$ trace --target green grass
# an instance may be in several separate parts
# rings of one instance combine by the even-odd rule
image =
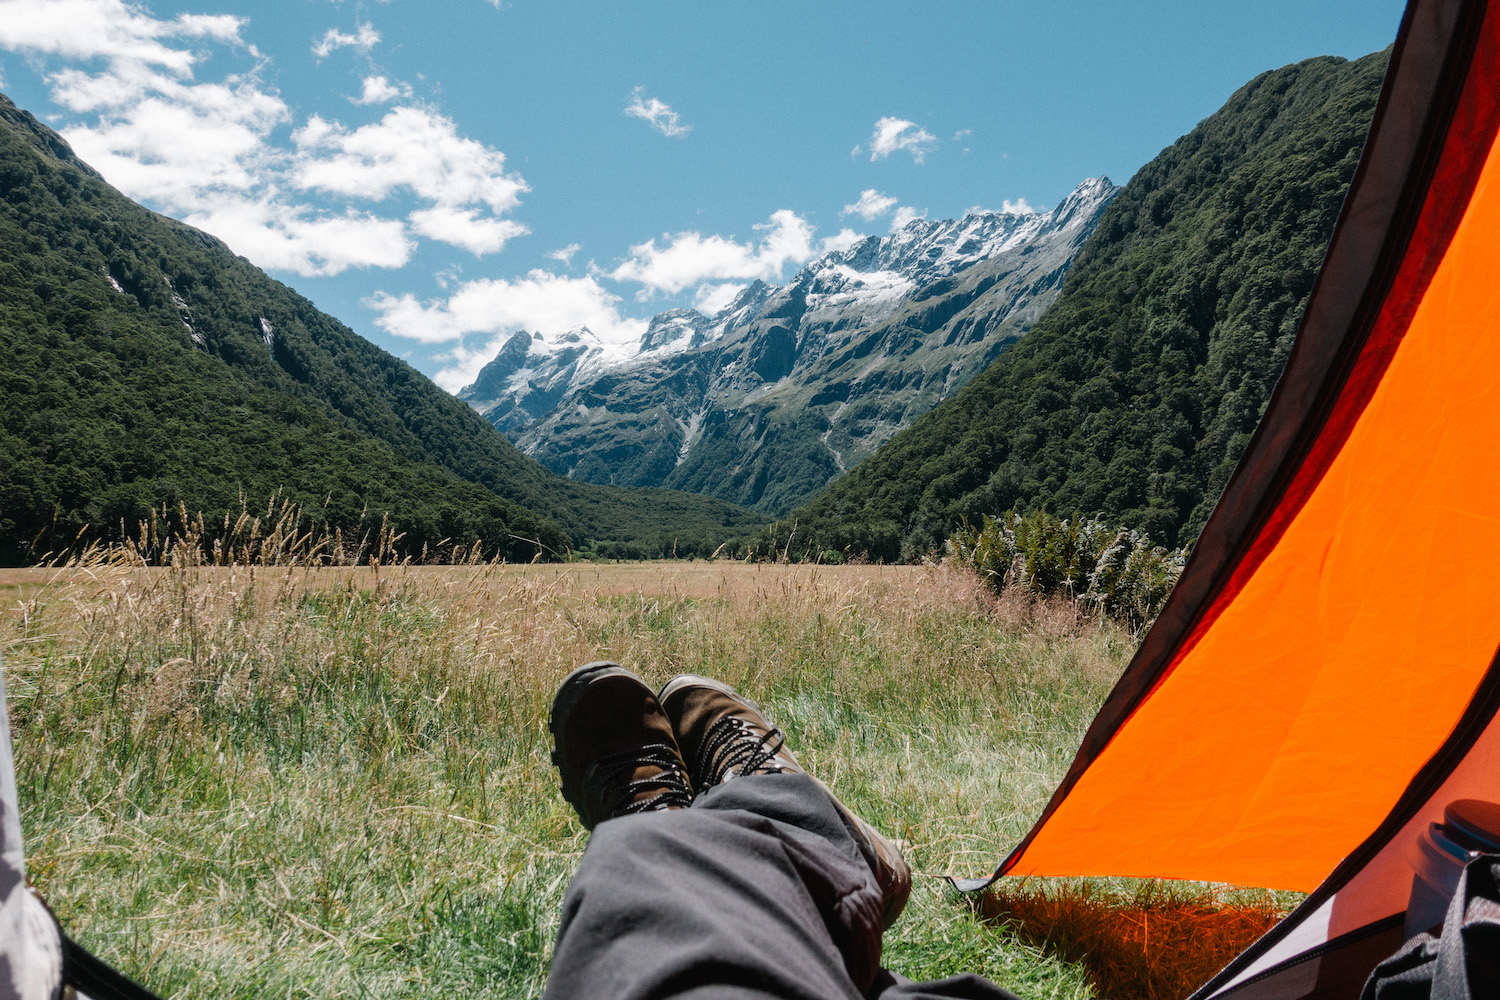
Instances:
[[[152,571],[98,560],[19,602],[0,619],[32,876],[65,925],[88,946],[165,996],[535,997],[544,982],[562,894],[587,838],[556,789],[545,719],[554,685],[580,661],[617,658],[655,683],[683,670],[718,676],[754,696],[783,727],[803,763],[863,815],[903,843],[914,869],[925,875],[985,872],[1024,833],[1070,760],[1084,729],[1134,646],[1129,633],[1063,606],[993,596],[972,576],[929,567],[784,567],[725,564],[344,569],[182,566]],[[978,971],[1028,997],[1151,996],[1090,961],[1091,954],[1007,910],[1003,897],[964,900],[935,878],[920,878],[907,912],[886,938],[886,964],[915,979]],[[1072,909],[1101,916],[1139,906],[1140,884],[1094,882]],[[1276,899],[1211,901],[1208,910],[1276,909]]]

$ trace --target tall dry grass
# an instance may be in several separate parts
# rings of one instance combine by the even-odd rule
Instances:
[[[996,597],[972,575],[931,567],[795,567],[740,564],[326,567],[298,541],[268,559],[186,545],[148,560],[138,548],[94,552],[46,572],[51,581],[19,598],[3,619],[5,660],[32,876],[67,925],[86,943],[162,993],[178,996],[535,996],[545,976],[559,899],[587,838],[556,790],[545,717],[556,682],[581,661],[604,658],[627,663],[654,684],[684,670],[719,677],[752,694],[784,728],[803,762],[860,812],[905,843],[914,868],[927,874],[983,872],[1022,834],[1054,786],[1132,646],[1129,634],[1064,604]],[[928,879],[887,941],[887,964],[915,978],[984,971],[1027,996],[1083,997],[1096,989],[1085,965],[996,925]]]

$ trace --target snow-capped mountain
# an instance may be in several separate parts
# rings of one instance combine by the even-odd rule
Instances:
[[[915,220],[888,237],[871,237],[810,262],[783,287],[755,281],[713,317],[685,308],[656,315],[637,344],[610,347],[583,329],[549,340],[524,332],[514,335],[460,395],[529,453],[556,471],[587,481],[688,488],[778,513],[814,491],[969,380],[1024,331],[1056,295],[1069,263],[1118,189],[1103,178],[1087,180],[1049,212],[972,213],[958,220]]]

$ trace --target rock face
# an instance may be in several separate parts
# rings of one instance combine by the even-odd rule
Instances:
[[[958,220],[914,221],[889,237],[872,237],[809,263],[784,287],[754,281],[714,317],[679,308],[657,315],[638,344],[610,349],[584,328],[549,342],[524,332],[514,336],[460,395],[535,458],[553,470],[587,482],[668,486],[708,494],[777,514],[789,510],[966,383],[1027,330],[1058,293],[1069,263],[1118,189],[1106,179],[1089,179],[1047,213],[976,213]]]

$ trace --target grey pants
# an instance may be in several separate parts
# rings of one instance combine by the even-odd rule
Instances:
[[[834,1000],[838,998],[1015,1000],[1014,996],[979,977],[967,974],[932,983],[912,983],[880,968],[882,896],[838,810],[817,783],[801,774],[766,774],[733,779],[697,797],[691,809],[641,814],[603,822],[595,830],[565,897],[546,998],[641,1000],[688,997],[698,1000]]]

